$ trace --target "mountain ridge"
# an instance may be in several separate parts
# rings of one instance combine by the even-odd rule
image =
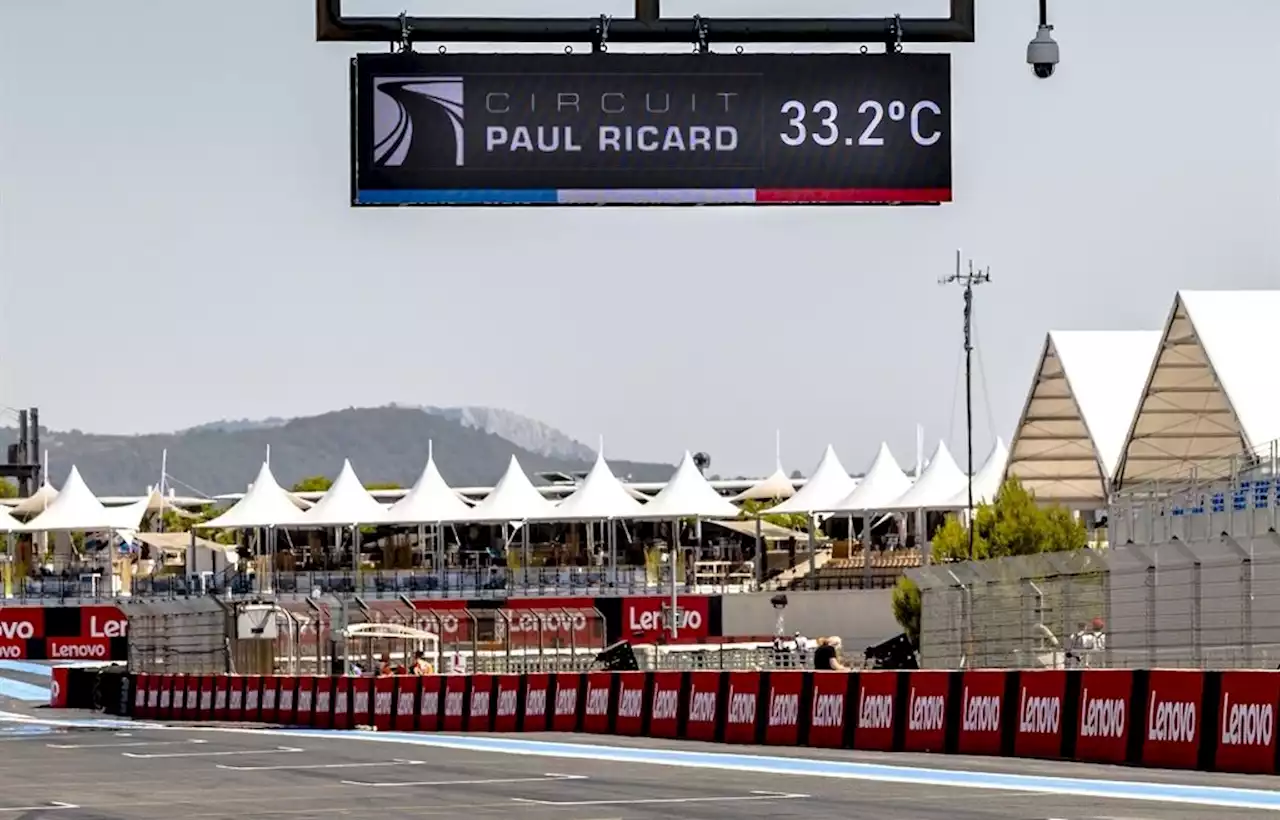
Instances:
[[[228,420],[211,422],[175,432],[134,435],[114,435],[42,429],[42,445],[49,453],[52,484],[60,485],[74,463],[92,490],[101,495],[136,495],[159,482],[163,454],[167,452],[167,472],[178,492],[208,495],[243,491],[257,472],[270,447],[272,471],[285,487],[312,475],[335,476],[346,458],[364,482],[392,482],[406,487],[418,478],[427,458],[429,442],[442,475],[453,487],[494,485],[514,454],[532,479],[537,472],[588,470],[595,452],[555,428],[519,414],[492,408],[421,408],[390,405],[376,408],[354,408],[292,419]],[[610,459],[615,474],[637,481],[663,481],[675,470],[668,464]],[[15,429],[0,429],[0,440],[7,444],[17,439]],[[491,431],[500,428],[529,447]]]

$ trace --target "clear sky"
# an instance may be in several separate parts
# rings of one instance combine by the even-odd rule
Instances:
[[[1064,61],[1051,81],[1034,79],[1023,53],[1037,23],[1035,0],[979,0],[978,44],[954,48],[954,205],[911,209],[359,210],[349,208],[347,62],[355,47],[315,43],[310,0],[5,0],[0,6],[0,292],[5,333],[0,355],[0,406],[40,405],[50,427],[100,432],[152,432],[226,418],[302,415],[384,402],[493,405],[526,413],[619,456],[673,461],[685,447],[709,451],[715,473],[768,472],[780,428],[786,468],[808,470],[829,442],[852,470],[864,467],[883,438],[909,463],[918,421],[931,442],[948,435],[961,459],[960,292],[938,287],[958,246],[993,271],[978,297],[979,389],[977,444],[985,452],[992,431],[1010,437],[1047,329],[1159,328],[1178,288],[1275,287],[1280,281],[1272,229],[1278,223],[1274,32],[1280,28],[1280,1],[1050,0]],[[791,13],[939,14],[946,0],[786,0]],[[668,14],[765,13],[781,0],[665,0]],[[530,4],[487,0],[414,0],[408,10],[512,12]],[[543,14],[628,13],[629,0],[546,0]],[[398,13],[407,0],[347,0],[347,13]]]

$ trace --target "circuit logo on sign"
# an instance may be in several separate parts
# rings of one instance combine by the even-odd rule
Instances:
[[[464,101],[464,83],[461,77],[397,76],[374,79],[373,118],[374,143],[373,162],[376,167],[401,167],[412,153],[428,153],[433,157],[450,157],[453,165],[458,168],[465,166]],[[451,152],[445,154],[436,143],[452,132]]]

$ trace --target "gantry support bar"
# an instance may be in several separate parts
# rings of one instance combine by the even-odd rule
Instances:
[[[610,42],[637,43],[686,43],[695,41],[699,27],[704,27],[708,41],[726,43],[880,43],[896,39],[904,43],[967,43],[975,41],[975,0],[951,0],[948,18],[900,18],[901,32],[894,32],[895,18],[661,18],[659,0],[636,0],[636,17],[611,19],[608,32]],[[403,43],[405,33],[409,42],[590,43],[597,39],[598,18],[396,17],[343,17],[340,0],[316,0],[317,41]]]

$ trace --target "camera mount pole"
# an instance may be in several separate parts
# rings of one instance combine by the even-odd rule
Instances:
[[[972,315],[974,287],[991,281],[989,269],[975,271],[972,260],[968,261],[968,273],[962,272],[961,251],[956,251],[956,272],[940,280],[940,284],[960,284],[963,289],[964,302],[963,321],[963,339],[965,358],[966,437],[967,447],[967,504],[968,560],[974,560],[974,516],[973,483],[974,466],[973,441],[972,372],[971,362],[973,348],[972,339]],[[920,533],[922,546],[926,534]]]

